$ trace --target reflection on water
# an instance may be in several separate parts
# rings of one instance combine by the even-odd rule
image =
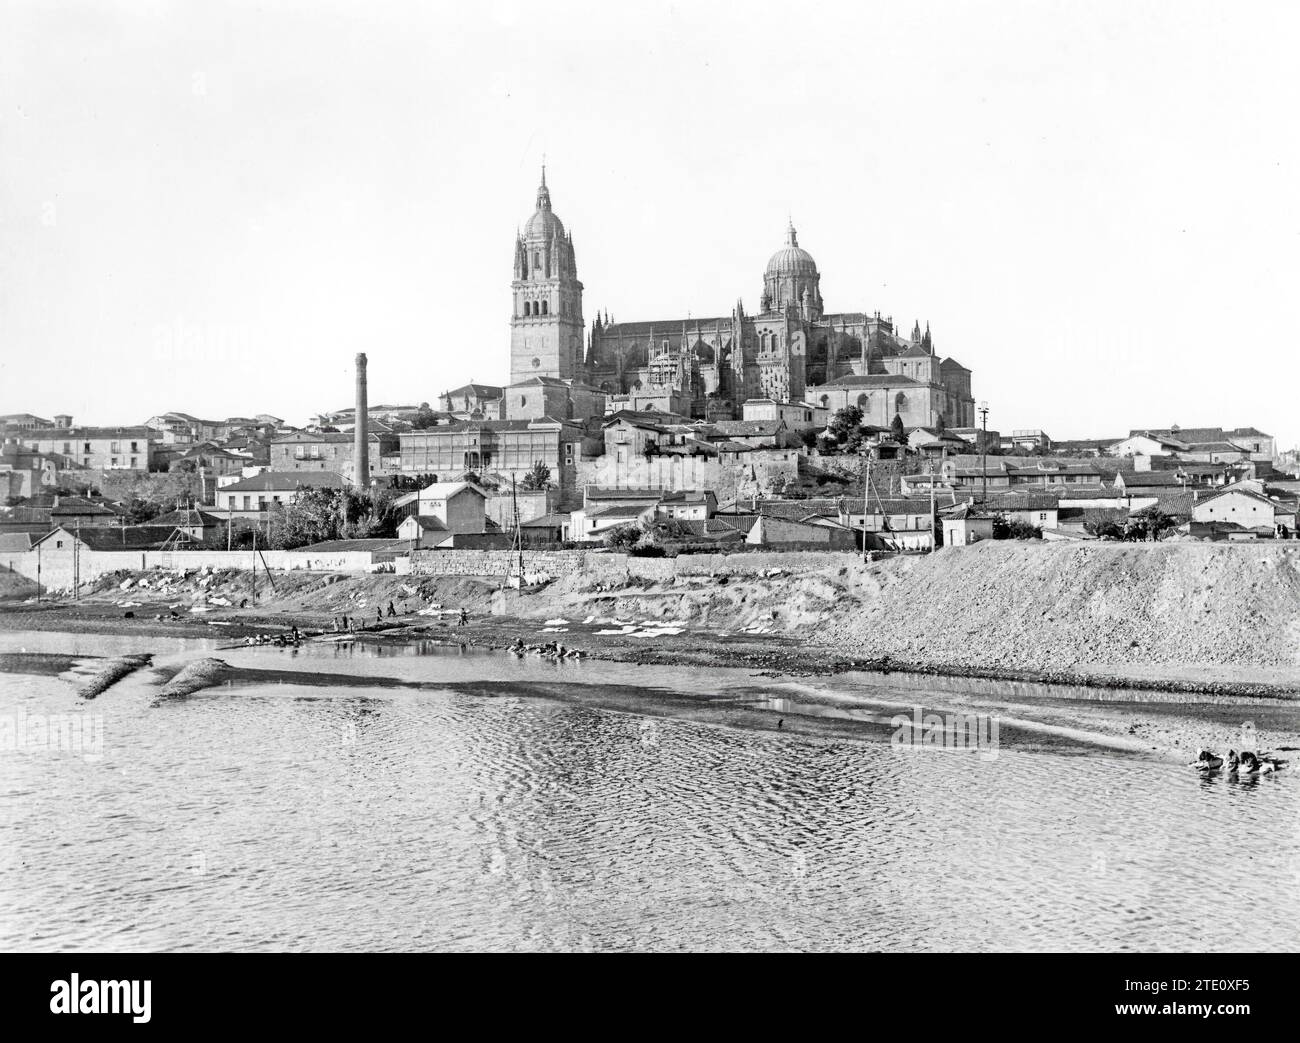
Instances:
[[[678,716],[647,717],[543,698],[484,697],[455,691],[277,685],[223,689],[158,707],[147,672],[84,705],[55,677],[0,675],[0,715],[88,711],[104,716],[103,759],[32,750],[0,754],[0,947],[130,949],[1250,949],[1263,931],[1274,949],[1300,948],[1300,773],[1238,784],[1140,760],[1004,751],[995,761],[944,753],[896,753],[888,745],[724,727]],[[258,648],[221,653],[233,663],[454,681],[577,677],[586,683],[722,689],[754,684],[743,672],[662,670],[616,664],[545,664],[477,653],[350,652],[313,646],[300,652]],[[122,651],[121,639],[82,639],[75,653]],[[167,645],[173,660],[210,653],[210,644]],[[48,638],[23,634],[26,649]]]

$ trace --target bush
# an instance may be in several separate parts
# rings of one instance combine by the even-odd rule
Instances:
[[[1023,540],[1034,539],[1041,539],[1042,535],[1041,528],[1019,520],[1009,520],[1000,515],[993,519],[993,536],[994,540],[1015,539]]]

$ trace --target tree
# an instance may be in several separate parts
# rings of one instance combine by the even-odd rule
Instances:
[[[292,502],[272,507],[270,524],[272,545],[279,549],[290,549],[329,540],[395,537],[398,520],[393,506],[394,500],[390,490],[380,489],[372,493],[332,488],[306,488],[299,491]]]
[[[436,426],[438,421],[437,414],[429,407],[428,403],[422,403],[418,409],[415,417],[412,421],[412,428],[416,430],[423,430]]]
[[[895,441],[901,444],[906,443],[906,433],[904,424],[900,414],[896,413],[891,425],[891,435]]]
[[[541,460],[535,462],[532,468],[524,478],[522,484],[525,489],[532,490],[545,490],[551,488],[551,469]]]
[[[156,501],[142,499],[138,497],[133,497],[125,504],[128,524],[142,524],[151,520],[164,513],[164,506]]]
[[[1003,515],[997,515],[993,520],[992,535],[995,540],[1016,539],[1022,540],[1033,539],[1041,539],[1041,528],[1020,520],[1009,520]]]
[[[848,405],[838,411],[833,415],[829,424],[829,428],[836,436],[838,442],[842,443],[846,441],[851,434],[860,430],[863,418],[862,410],[858,406]]]
[[[604,543],[609,549],[619,551],[629,551],[640,542],[643,535],[642,529],[638,525],[631,523],[627,523],[615,527],[606,532],[604,536]]]

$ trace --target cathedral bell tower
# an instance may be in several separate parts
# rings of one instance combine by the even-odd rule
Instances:
[[[552,210],[544,165],[534,213],[516,239],[512,287],[513,313],[511,324],[511,384],[536,376],[573,380],[582,378],[584,324],[582,314],[582,284],[577,277],[573,239]]]

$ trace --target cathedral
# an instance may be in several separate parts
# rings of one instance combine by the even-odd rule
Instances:
[[[891,318],[868,312],[827,313],[823,305],[818,267],[789,224],[784,245],[767,262],[757,312],[748,314],[740,301],[724,316],[620,323],[599,314],[586,331],[572,236],[554,213],[543,170],[535,211],[516,238],[511,346],[511,384],[547,377],[599,389],[613,408],[650,409],[710,420],[739,418],[743,402],[752,399],[810,403],[836,410],[852,404],[862,408],[865,423],[886,427],[899,415],[906,427],[974,427],[969,369],[936,353],[928,323],[923,333],[918,321],[908,337],[897,334]]]

